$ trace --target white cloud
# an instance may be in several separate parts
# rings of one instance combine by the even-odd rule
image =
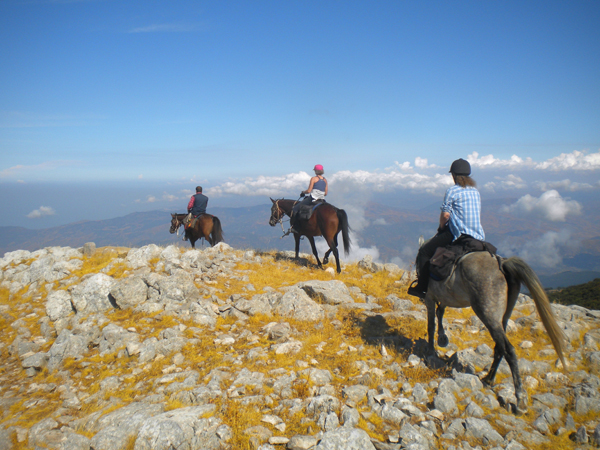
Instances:
[[[556,190],[560,189],[561,190],[572,192],[588,190],[594,189],[594,186],[587,183],[583,183],[573,182],[568,179],[558,181],[550,182],[545,182],[541,181],[534,183],[541,191]]]
[[[366,248],[360,246],[360,237],[351,231],[350,234],[350,238],[352,243],[350,251],[348,255],[344,253],[342,239],[339,237],[338,251],[341,260],[347,262],[353,262],[362,260],[367,255],[371,255],[374,261],[379,261],[379,250],[374,246]],[[315,241],[320,260],[322,257],[329,248],[325,240],[321,239]],[[331,262],[335,263],[335,258],[332,253],[329,258]]]
[[[438,168],[440,167],[434,164],[428,164],[428,160],[425,158],[416,157],[415,160],[415,167],[422,169],[434,168]]]
[[[156,197],[151,195],[147,196],[146,202],[149,203],[153,203],[157,201]]]
[[[564,170],[595,170],[600,169],[600,150],[596,153],[588,154],[583,151],[574,151],[571,153],[564,153],[558,156],[536,165],[536,169],[546,169],[555,171]]]
[[[46,170],[51,170],[66,166],[71,166],[78,163],[75,161],[68,161],[59,160],[55,161],[48,161],[35,165],[17,165],[0,171],[0,178],[7,178],[19,175],[26,175]]]
[[[379,218],[373,221],[373,225],[379,225],[381,226],[388,225],[387,220],[386,222],[385,218]]]
[[[506,248],[506,245],[501,246],[501,252],[508,254],[515,254],[523,259],[532,265],[541,266],[547,268],[555,268],[562,264],[563,256],[567,250],[577,247],[578,243],[573,240],[570,232],[564,230],[560,232],[547,232],[537,239],[526,243],[517,247],[510,248]]]
[[[167,201],[171,202],[175,201],[180,200],[180,197],[170,194],[168,194],[165,192],[162,197],[162,199]]]
[[[406,189],[420,192],[439,193],[446,189],[453,184],[452,177],[448,174],[441,174],[427,175],[416,173],[405,173],[393,168],[380,172],[372,172],[360,170],[356,171],[340,171],[328,176],[329,189],[334,191],[349,190],[356,192],[364,190],[382,192],[398,189]],[[290,194],[295,195],[308,187],[310,177],[305,171],[281,176],[261,176],[254,179],[250,178],[240,181],[230,181],[206,190],[208,195],[217,197],[224,195],[264,196],[277,197]]]
[[[33,219],[37,219],[45,216],[56,215],[55,211],[52,207],[42,206],[38,209],[34,210],[28,214],[27,215],[28,218]]]
[[[511,156],[511,158],[507,160],[496,159],[492,154],[480,157],[478,152],[474,152],[466,157],[472,167],[487,168],[508,168],[512,169],[519,168],[532,168],[535,164],[531,158],[522,159],[522,158],[516,155]]]
[[[600,150],[596,153],[589,154],[587,151],[580,151],[576,150],[570,153],[563,153],[558,156],[539,163],[534,162],[530,156],[524,159],[516,155],[511,156],[509,160],[504,160],[496,158],[492,155],[481,156],[476,151],[469,155],[467,159],[473,167],[484,168],[520,170],[521,169],[530,169],[555,171],[568,170],[596,170],[600,169]]]
[[[401,165],[398,161],[394,161],[395,167],[397,167],[399,169],[404,171],[411,170],[412,168],[409,162],[403,162]]]
[[[522,214],[531,214],[552,221],[565,221],[568,215],[581,214],[581,205],[576,201],[563,199],[556,190],[551,190],[544,193],[538,198],[532,196],[528,194],[520,198],[517,202],[512,205],[503,207],[502,212]]]
[[[494,191],[499,188],[504,190],[519,189],[527,188],[527,184],[519,177],[513,174],[510,174],[503,178],[499,176],[493,178],[498,181],[492,181],[485,184],[484,188],[489,190]]]

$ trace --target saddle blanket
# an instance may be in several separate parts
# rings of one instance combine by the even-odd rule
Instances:
[[[304,205],[300,205],[300,206],[297,213],[298,215],[298,219],[305,220],[309,220],[312,215],[316,209],[324,203],[323,201],[317,201],[316,203],[312,204]]]
[[[471,237],[463,235],[457,239],[451,244],[445,247],[438,247],[434,255],[430,260],[430,274],[431,278],[437,281],[443,281],[451,274],[454,267],[461,257],[471,252],[488,251],[492,256],[496,256],[497,248],[488,242],[478,240]]]

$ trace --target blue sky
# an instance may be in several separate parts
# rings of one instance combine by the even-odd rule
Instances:
[[[213,205],[263,204],[269,195],[290,195],[304,188],[314,163],[324,164],[333,193],[357,190],[418,193],[439,199],[448,183],[447,168],[456,157],[469,157],[489,195],[542,198],[543,191],[556,190],[564,200],[578,190],[597,193],[600,167],[600,7],[598,1],[377,1],[233,1],[3,0],[0,6],[0,198],[8,211],[0,225],[49,226],[77,220],[108,218],[138,210],[183,207],[195,184],[204,184]]]

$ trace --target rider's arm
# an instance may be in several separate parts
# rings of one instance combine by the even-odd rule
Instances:
[[[196,197],[192,196],[188,204],[187,208],[188,212],[192,209],[194,205],[195,198]]]
[[[326,196],[328,192],[328,184],[327,179],[323,178],[325,182],[325,188],[324,195]]]
[[[312,192],[313,187],[316,181],[317,179],[318,181],[318,177],[312,177],[310,181],[310,182],[309,186],[307,190],[303,191],[304,194],[308,194]]]
[[[442,211],[440,215],[439,222],[439,229],[443,229],[446,225],[450,218],[450,213]]]

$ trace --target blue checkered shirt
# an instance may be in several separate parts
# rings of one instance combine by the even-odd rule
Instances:
[[[455,240],[463,234],[465,234],[479,240],[485,240],[485,235],[480,222],[481,200],[479,192],[475,187],[468,187],[464,188],[459,185],[454,185],[447,190],[445,196],[441,209],[444,212],[450,213],[449,228]]]

